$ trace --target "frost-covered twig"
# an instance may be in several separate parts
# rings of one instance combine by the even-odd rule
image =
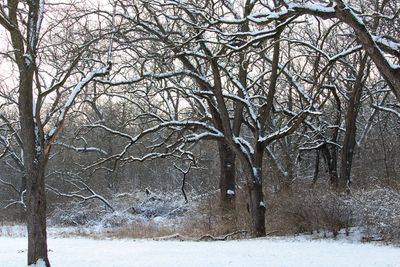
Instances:
[[[81,147],[77,147],[60,142],[56,141],[54,144],[54,145],[58,145],[75,151],[78,152],[96,152],[104,155],[108,155],[108,153],[102,149],[95,147],[86,147],[88,146]]]
[[[26,189],[20,193],[20,199],[18,200],[11,200],[9,204],[2,208],[5,209],[6,209],[14,205],[22,205],[23,208],[26,209],[26,205],[24,199],[24,197],[26,193]]]
[[[83,188],[91,194],[88,196],[83,195],[78,193],[64,193],[57,189],[49,185],[46,185],[46,188],[51,192],[57,195],[58,196],[81,199],[81,200],[86,201],[94,199],[98,199],[102,202],[113,211],[115,211],[114,207],[102,196],[98,194],[91,188],[85,183],[82,181],[78,181],[85,187]]]
[[[391,108],[386,107],[378,105],[374,105],[373,103],[372,107],[378,110],[385,111],[383,112],[388,112],[394,114],[399,120],[400,118],[400,112],[397,111]]]

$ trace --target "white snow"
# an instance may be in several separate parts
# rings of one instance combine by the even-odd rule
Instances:
[[[335,11],[335,10],[334,6],[330,7],[317,4],[313,3],[297,3],[286,1],[285,1],[288,5],[288,10],[302,9],[306,9],[312,11],[324,13],[334,13]]]
[[[236,193],[232,190],[228,189],[227,191],[227,195],[232,196],[236,195],[234,194]]]
[[[334,267],[393,267],[400,266],[400,249],[388,246],[379,246],[371,244],[349,243],[330,240],[310,240],[290,238],[279,238],[216,242],[196,242],[137,240],[96,240],[81,238],[49,238],[48,243],[51,266],[64,267],[106,267],[115,266],[122,267],[129,266],[152,267],[156,266],[171,267],[200,267],[217,266],[222,267],[265,266],[284,267],[282,266],[311,267],[329,266]],[[26,266],[26,252],[27,242],[26,238],[18,238],[0,237],[0,266],[15,267]]]
[[[250,143],[248,141],[241,137],[234,137],[234,142],[239,145],[243,153],[247,155],[252,155],[254,154],[254,150]]]
[[[38,260],[35,264],[31,265],[28,266],[33,267],[46,267],[46,266],[45,262],[42,258]]]
[[[26,53],[22,56],[24,56],[25,62],[26,65],[30,65],[32,63],[33,59],[32,60],[32,55],[28,53]]]

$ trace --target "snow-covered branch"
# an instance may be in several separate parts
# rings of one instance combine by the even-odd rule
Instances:
[[[400,118],[400,112],[388,107],[386,107],[379,105],[374,105],[373,103],[372,107],[378,110],[385,111],[383,112],[388,112],[395,115],[399,120]]]
[[[86,146],[82,147],[78,147],[66,144],[62,142],[57,141],[53,144],[56,145],[58,145],[75,151],[78,152],[95,152],[99,153],[103,155],[107,155],[107,152],[102,149],[95,147],[90,147]]]
[[[64,193],[57,189],[49,185],[46,185],[46,188],[51,192],[58,196],[70,198],[76,198],[85,201],[96,199],[101,201],[103,203],[113,211],[115,211],[114,207],[102,196],[98,194],[90,187],[84,182],[82,181],[76,181],[78,182],[73,184],[75,184],[79,187],[79,191],[78,192],[68,193]],[[89,195],[85,195],[81,194],[85,191],[89,192]]]
[[[71,108],[74,102],[79,94],[89,82],[91,82],[94,78],[103,76],[109,73],[111,67],[111,63],[107,63],[107,65],[103,67],[97,68],[91,71],[82,79],[75,85],[63,107],[61,108],[60,113],[54,127],[49,131],[46,137],[47,143],[46,154],[48,154],[50,147],[54,141],[59,132],[62,130],[65,119],[68,112]]]

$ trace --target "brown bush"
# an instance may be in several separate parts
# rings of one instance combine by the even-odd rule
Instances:
[[[297,192],[274,194],[269,198],[267,210],[267,228],[271,231],[276,231],[281,234],[312,233],[316,231],[326,230],[332,232],[335,237],[341,228],[348,229],[352,224],[352,213],[348,203],[341,198],[341,196],[333,192],[325,192],[318,190],[305,190]]]

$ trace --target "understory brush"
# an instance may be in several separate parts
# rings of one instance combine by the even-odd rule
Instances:
[[[247,197],[247,191],[243,188],[237,188],[236,196],[228,206],[221,204],[220,195],[218,189],[207,194],[199,195],[192,194],[187,204],[179,192],[169,193],[144,191],[116,194],[108,201],[112,208],[97,200],[83,202],[77,201],[68,201],[54,208],[48,217],[50,234],[53,228],[64,227],[66,231],[54,230],[56,234],[62,232],[62,236],[69,235],[79,235],[91,237],[132,238],[153,238],[177,234],[194,239],[201,239],[205,237],[216,239],[223,237],[229,239],[246,238],[251,237],[251,221]],[[296,185],[289,191],[279,193],[266,190],[266,229],[267,235],[283,235],[312,234],[324,237],[332,236],[336,237],[340,233],[348,234],[356,229],[360,241],[385,241],[393,243],[400,243],[400,191],[395,187],[391,186],[375,185],[365,189],[352,188],[351,194],[340,193],[321,187],[311,188],[304,186]],[[0,235],[12,235],[11,231],[16,228],[4,228]]]
[[[367,189],[353,188],[350,194],[341,193],[319,189],[296,189],[291,192],[271,195],[268,202],[270,207],[267,210],[267,228],[283,235],[303,233],[318,233],[323,232],[329,235],[337,236],[340,231],[344,231],[348,236],[350,228],[358,228],[361,232],[361,239],[364,241],[384,241],[396,243],[400,243],[400,193],[396,188],[390,187],[384,187],[375,185]]]

